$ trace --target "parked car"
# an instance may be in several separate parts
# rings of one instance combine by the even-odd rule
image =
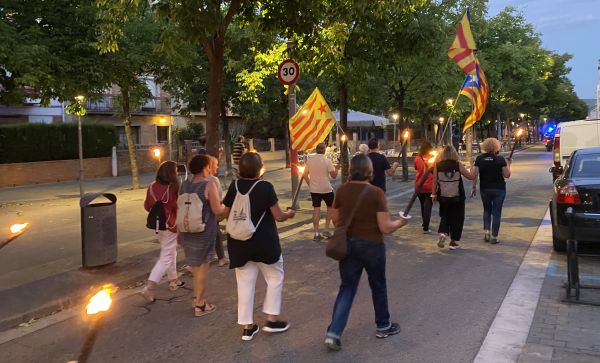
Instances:
[[[576,215],[575,222],[575,238],[581,241],[592,242],[600,242],[600,147],[592,147],[573,151],[564,166],[554,166],[549,170],[554,174],[559,172],[559,176],[554,183],[554,191],[550,205],[554,251],[565,252],[568,235],[568,220],[565,216],[565,212],[568,207],[572,207]]]
[[[553,162],[556,167],[560,166],[564,167],[567,160],[573,151],[584,148],[600,146],[600,119],[593,120],[583,120],[564,122],[559,124],[554,136],[553,149]],[[553,173],[554,179],[558,178],[559,174]]]

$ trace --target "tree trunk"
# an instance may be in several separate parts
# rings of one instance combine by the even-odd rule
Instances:
[[[222,137],[224,141],[224,153],[226,164],[227,176],[229,173],[232,169],[231,146],[231,139],[229,135],[229,121],[227,117],[226,110],[225,102],[222,98],[221,103],[221,108],[222,130]]]
[[[342,129],[342,135],[346,135],[346,141],[340,143],[340,155],[342,174],[342,183],[344,183],[348,180],[349,172],[348,137],[347,139],[347,118],[348,106],[347,101],[348,93],[345,81],[341,81],[343,82],[339,85],[339,94],[340,126]]]
[[[209,57],[209,85],[208,92],[207,115],[206,140],[206,148],[208,153],[213,156],[218,157],[219,138],[218,131],[221,109],[224,72],[224,35],[215,37],[212,44],[213,57]]]
[[[133,138],[131,124],[130,103],[129,90],[127,86],[121,87],[122,101],[122,108],[124,120],[124,126],[127,140],[128,152],[130,161],[130,165],[132,181],[132,189],[139,189],[140,187],[139,174],[137,165],[136,150]]]

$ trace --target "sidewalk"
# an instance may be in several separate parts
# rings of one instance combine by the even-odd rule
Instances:
[[[573,362],[577,363],[600,362],[600,290],[581,290],[581,303],[566,300],[565,283],[567,279],[566,256],[552,251],[552,235],[549,215],[546,215],[497,314],[474,362],[507,362],[530,363]],[[582,257],[580,261],[581,284],[600,286],[600,264],[598,258]],[[589,247],[591,253],[599,253],[597,246]]]

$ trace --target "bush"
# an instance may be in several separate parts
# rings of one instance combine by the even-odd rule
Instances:
[[[78,159],[77,123],[54,124],[26,124],[0,125],[0,163],[11,163],[41,161]],[[111,155],[111,149],[117,142],[117,130],[115,126],[109,123],[87,122],[83,121],[82,126],[83,152],[84,158],[105,157]]]

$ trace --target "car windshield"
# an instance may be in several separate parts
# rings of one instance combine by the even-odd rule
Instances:
[[[589,154],[579,155],[575,158],[575,162],[573,163],[572,168],[571,177],[600,177],[600,153],[596,154]]]

